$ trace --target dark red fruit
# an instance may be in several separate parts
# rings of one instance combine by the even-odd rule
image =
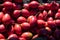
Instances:
[[[0,39],[5,39],[5,38],[3,34],[0,34]]]
[[[33,26],[37,23],[37,19],[36,16],[29,16],[27,19],[27,21],[31,24],[29,25]]]
[[[15,33],[20,35],[22,32],[21,26],[19,24],[15,24],[14,27],[14,29]]]
[[[22,3],[24,1],[22,0],[13,0],[18,3]]]
[[[27,17],[31,16],[30,15],[29,11],[26,9],[22,9],[22,16]]]
[[[44,6],[43,5],[39,5],[38,8],[38,9],[42,11],[43,9],[44,11]]]
[[[42,13],[41,12],[38,16],[39,21],[40,20],[44,20],[42,19],[44,18]]]
[[[56,21],[55,19],[56,26],[60,26],[60,20],[58,18]]]
[[[14,10],[13,15],[12,16],[16,18],[18,18],[21,14],[21,10]]]
[[[26,22],[26,18],[22,16],[21,16],[17,18],[17,23],[22,24],[20,23]]]
[[[50,7],[51,10],[57,10],[59,8],[59,4],[55,2],[51,2]]]
[[[25,9],[29,9],[29,4],[25,3],[27,4],[24,4],[23,6]]]
[[[48,3],[44,3],[44,9],[49,10],[50,8],[50,4]]]
[[[2,22],[5,24],[10,24],[11,20],[11,18],[9,14],[5,14],[2,19]]]
[[[31,38],[32,38],[33,34],[30,32],[25,32],[20,36],[27,39],[28,40]]]
[[[56,13],[55,16],[56,19],[60,19],[60,13]]]
[[[2,18],[4,15],[4,13],[2,12],[0,12],[0,22],[2,22]]]
[[[9,9],[11,9],[13,7],[13,3],[8,1],[7,1],[3,3],[4,8]]]
[[[53,19],[54,18],[50,17],[46,20],[49,21],[53,21]]]
[[[44,10],[43,13],[44,20],[47,20],[48,13],[46,13],[48,12]]]
[[[0,26],[0,32],[5,32],[5,30],[6,30],[4,25],[2,23]]]
[[[11,0],[2,0],[5,1],[13,1]]]
[[[37,24],[39,28],[44,28],[45,22],[46,21],[41,20],[37,20]]]
[[[26,22],[25,22],[21,24],[22,29],[25,30],[29,30],[30,28],[30,24]]]
[[[11,34],[10,36],[9,34],[8,40],[19,40],[17,35],[15,34]]]
[[[36,1],[33,1],[29,3],[29,7],[33,8],[37,8],[39,5],[40,4]]]
[[[21,37],[19,37],[19,40],[27,40],[25,38]]]

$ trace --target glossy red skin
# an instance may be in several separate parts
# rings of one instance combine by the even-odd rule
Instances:
[[[52,28],[50,29],[56,28],[56,26],[55,21],[47,21],[48,25],[48,27]]]
[[[1,40],[6,40],[4,39],[0,39]]]
[[[4,15],[4,13],[2,12],[0,12],[0,22],[2,22],[2,18]]]
[[[22,16],[27,17],[31,16],[30,15],[29,11],[26,9],[22,9]]]
[[[25,31],[25,30],[29,30],[30,28],[30,24],[26,22],[25,22],[21,24],[22,29]]]
[[[14,30],[16,34],[21,35],[22,31],[21,26],[19,24],[15,24],[14,26]]]
[[[43,5],[39,5],[38,8],[38,9],[42,11],[43,9],[44,11],[44,6]]]
[[[4,8],[9,9],[11,9],[13,7],[13,3],[8,1],[7,1],[3,3]]]
[[[36,1],[32,1],[29,3],[29,7],[33,8],[37,8],[39,5],[40,4]]]
[[[2,19],[2,22],[5,24],[10,24],[11,20],[11,18],[9,14],[5,14]]]
[[[13,14],[11,15],[15,18],[18,18],[21,14],[21,10],[14,10]]]
[[[23,6],[25,9],[29,9],[29,4],[25,3],[27,4],[24,4]]]
[[[21,37],[19,37],[19,40],[27,40],[25,38]]]
[[[33,36],[32,39],[33,40],[38,37],[38,34],[37,34]]]
[[[0,26],[0,32],[5,32],[5,27],[2,23]]]
[[[55,16],[55,18],[60,19],[60,13],[56,13]]]
[[[30,16],[27,18],[27,22],[29,22],[31,26],[33,26],[37,23],[37,19],[36,16]]]
[[[38,29],[39,28],[43,28],[45,24],[45,21],[41,20],[37,20]]]
[[[17,18],[17,23],[22,24],[20,23],[26,22],[26,18],[22,16],[21,16]]]
[[[15,10],[19,10],[19,9],[15,3],[13,3],[13,9]]]
[[[22,0],[13,0],[18,3],[22,3],[24,1]]]
[[[58,18],[56,21],[55,19],[56,26],[60,26],[60,20]]]
[[[18,40],[18,36],[16,34],[12,34],[8,36],[8,39],[10,40],[12,38],[17,38]]]
[[[44,10],[43,13],[44,20],[47,20],[48,13],[46,13],[48,12]]]
[[[60,9],[58,9],[58,13],[60,13]]]
[[[2,9],[3,13],[11,13],[7,10],[9,9],[4,8]]]
[[[51,2],[50,5],[50,9],[53,10],[57,10],[59,8],[59,4],[55,2]]]
[[[50,17],[54,17],[54,14],[52,10],[49,10],[48,13],[49,18]]]
[[[0,39],[5,39],[5,38],[3,34],[0,34]]]
[[[53,21],[53,19],[54,18],[50,17],[46,20],[49,21]]]
[[[25,32],[20,36],[28,40],[33,36],[32,33],[28,32]]]
[[[37,18],[40,20],[44,20],[42,19],[44,18],[42,13],[40,13]]]
[[[49,10],[50,8],[50,4],[48,3],[44,3],[44,9]]]

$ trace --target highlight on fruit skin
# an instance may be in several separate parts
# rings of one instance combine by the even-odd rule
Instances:
[[[60,38],[60,4],[55,1],[57,0],[50,2],[52,3],[39,3],[39,1],[37,0],[30,0],[30,3],[29,1],[28,3],[29,0],[25,0],[25,2],[26,3],[23,3],[24,0],[0,0],[1,4],[0,2],[0,40],[59,40]],[[27,1],[27,4],[26,2]]]

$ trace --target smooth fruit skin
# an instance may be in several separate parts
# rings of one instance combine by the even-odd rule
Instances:
[[[56,19],[60,19],[60,13],[56,13],[55,16]]]
[[[47,19],[48,14],[46,10],[44,10],[43,13],[44,20],[48,20]]]
[[[37,20],[38,29],[39,28],[44,28],[45,22],[46,21],[41,20]]]
[[[50,17],[46,20],[49,21],[53,21],[53,19],[54,18]]]
[[[2,22],[5,24],[10,24],[11,18],[9,14],[5,14],[2,19]]]
[[[27,18],[27,22],[30,23],[31,27],[32,27],[37,23],[37,19],[36,16],[30,16]]]
[[[50,8],[50,4],[48,3],[44,3],[43,5],[45,10],[49,10]]]
[[[55,19],[56,26],[60,26],[60,20],[58,18],[56,21]]]
[[[4,25],[2,24],[0,24],[0,32],[5,32],[5,30],[6,30]]]
[[[49,29],[50,28],[52,29],[50,30],[55,30],[56,29],[56,25],[55,21],[47,21]]]
[[[21,37],[19,37],[19,40],[27,40],[25,38]]]
[[[44,6],[43,5],[39,5],[38,8],[41,12],[42,11],[44,10]]]
[[[21,14],[21,10],[14,10],[13,14],[11,14],[14,18],[18,18]]]
[[[4,15],[4,13],[2,12],[0,12],[0,22],[2,22],[2,18]]]
[[[8,36],[8,40],[18,40],[18,36],[16,34],[12,34]]]
[[[22,16],[27,17],[31,16],[30,15],[29,11],[26,9],[22,9]]]
[[[54,17],[55,14],[54,14],[52,10],[49,10],[48,13],[48,17]]]
[[[50,9],[53,10],[57,10],[59,8],[59,4],[54,1],[55,2],[51,2],[50,5]]]
[[[33,36],[32,39],[33,40],[38,37],[38,34],[37,34]]]
[[[23,5],[24,9],[28,9],[29,11],[29,4],[26,3]]]
[[[38,18],[37,16],[38,20],[43,20],[43,14],[41,13],[39,13]]]
[[[13,6],[12,2],[7,1],[3,3],[4,8],[9,9],[11,9]]]
[[[26,31],[30,29],[30,24],[26,22],[25,22],[21,24],[21,28],[25,31],[26,29]]]
[[[6,40],[4,39],[0,39],[1,40]]]
[[[30,32],[25,32],[20,36],[27,39],[28,40],[34,35]]]
[[[17,18],[17,23],[22,24],[20,23],[26,22],[26,18],[22,16],[21,16]]]
[[[0,34],[0,39],[5,39],[5,38],[3,34]]]
[[[32,1],[29,3],[29,7],[33,8],[37,8],[39,5],[40,4],[36,1]]]
[[[19,24],[15,24],[14,26],[14,30],[16,34],[21,35],[22,31],[21,26]]]

